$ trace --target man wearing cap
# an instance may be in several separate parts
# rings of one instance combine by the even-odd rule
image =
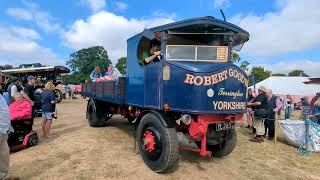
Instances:
[[[252,107],[254,110],[253,126],[256,130],[256,137],[255,137],[249,140],[253,142],[258,142],[260,143],[264,141],[263,138],[265,132],[264,123],[264,118],[265,118],[267,114],[266,110],[267,106],[267,102],[266,87],[262,86],[260,86],[258,90],[258,96],[253,99],[252,102],[248,102],[247,105],[248,107]]]
[[[282,105],[280,100],[278,97],[274,96],[272,90],[268,89],[266,91],[267,98],[268,96],[268,101],[266,109],[267,109],[267,114],[264,125],[265,125],[265,134],[266,136],[268,130],[268,139],[271,140],[274,138],[275,132],[275,123],[274,125],[275,117],[276,113],[280,110]]]

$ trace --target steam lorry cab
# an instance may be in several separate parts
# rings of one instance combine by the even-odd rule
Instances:
[[[86,116],[91,126],[96,127],[102,126],[115,114],[121,114],[132,124],[136,127],[135,138],[136,145],[146,165],[155,172],[165,172],[172,168],[178,161],[178,155],[179,149],[190,150],[198,153],[203,156],[223,157],[232,152],[236,145],[237,138],[234,126],[235,122],[241,119],[246,110],[246,98],[248,83],[247,75],[237,66],[233,64],[232,53],[236,50],[240,50],[244,43],[249,40],[249,33],[239,27],[225,21],[219,20],[213,17],[200,17],[176,22],[145,30],[127,40],[127,77],[122,77],[117,81],[111,81],[87,83],[82,85],[82,96],[89,97]],[[161,41],[161,53],[158,57],[159,61],[146,64],[141,63],[141,54],[150,49],[150,41],[155,38]]]

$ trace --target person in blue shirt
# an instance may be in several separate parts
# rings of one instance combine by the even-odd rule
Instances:
[[[45,86],[45,91],[42,92],[40,96],[41,96],[41,100],[42,106],[41,105],[42,111],[42,115],[43,121],[42,125],[43,137],[47,137],[49,136],[49,132],[52,124],[53,117],[52,115],[54,111],[56,101],[54,92],[55,88],[55,87],[52,82],[48,82]]]
[[[101,78],[102,76],[101,71],[99,66],[95,67],[95,69],[91,72],[90,77],[91,81],[94,82],[95,82],[97,78]]]

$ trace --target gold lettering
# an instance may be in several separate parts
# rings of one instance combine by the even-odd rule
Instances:
[[[203,81],[203,78],[200,76],[196,76],[194,79],[194,83],[197,87],[198,86],[202,85]],[[198,81],[199,78],[200,81]]]
[[[234,76],[233,69],[231,67],[229,70],[229,76],[232,77]]]
[[[219,82],[223,80],[223,74],[222,73],[218,73],[218,76]]]
[[[215,75],[213,75],[211,76],[212,80],[212,84],[216,84],[218,81],[216,73]]]
[[[214,109],[217,109],[217,106],[218,102],[214,101],[213,100]]]
[[[204,84],[202,85],[207,86],[211,85],[211,77],[209,76],[205,76],[203,77],[204,81]]]
[[[189,74],[186,74],[186,78],[184,82],[184,83],[191,84],[192,86],[193,82],[194,76]]]

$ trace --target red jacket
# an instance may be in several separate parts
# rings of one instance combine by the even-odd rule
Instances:
[[[32,116],[32,106],[30,102],[26,100],[21,100],[23,101],[17,102],[16,101],[9,105],[10,116],[10,120],[26,119],[30,119]]]

